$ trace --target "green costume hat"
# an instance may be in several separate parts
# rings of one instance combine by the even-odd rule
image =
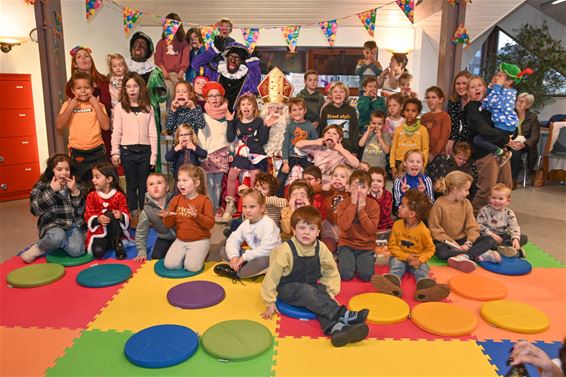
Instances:
[[[502,71],[517,84],[521,82],[525,75],[529,75],[534,73],[533,69],[527,68],[523,70],[522,70],[517,66],[512,64],[506,63],[502,63],[499,68]]]

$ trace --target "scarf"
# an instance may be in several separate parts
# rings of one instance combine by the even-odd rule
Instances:
[[[207,114],[212,118],[216,120],[221,120],[225,119],[226,115],[226,111],[228,108],[228,103],[225,101],[222,105],[217,108],[212,107],[209,103],[205,103],[204,107],[206,114]]]
[[[421,126],[420,121],[421,120],[417,120],[415,124],[410,126],[411,125],[407,125],[407,122],[403,123],[403,128],[405,132],[408,136],[412,136],[420,127]]]

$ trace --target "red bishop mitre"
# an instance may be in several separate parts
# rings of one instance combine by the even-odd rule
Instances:
[[[294,89],[290,82],[279,68],[274,67],[267,75],[258,86],[258,92],[264,103],[286,103],[293,93]]]

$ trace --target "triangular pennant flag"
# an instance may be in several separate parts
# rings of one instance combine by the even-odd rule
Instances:
[[[95,15],[97,11],[101,8],[102,4],[102,0],[85,0],[86,10],[86,19],[89,20]]]
[[[140,11],[132,9],[125,7],[123,11],[123,17],[124,31],[126,35],[132,31],[135,25],[142,13]]]
[[[242,32],[245,44],[248,49],[251,54],[255,48],[259,35],[259,28],[242,28]]]
[[[461,23],[456,30],[452,39],[452,43],[456,45],[460,44],[464,45],[464,48],[469,47],[471,43],[469,35],[468,35],[466,27],[462,24]]]
[[[166,18],[162,18],[163,32],[167,44],[171,44],[175,35],[181,24],[181,23],[182,22],[171,19]]]
[[[203,26],[200,28],[205,48],[208,49],[212,44],[214,40],[214,39],[218,34],[218,28],[214,26]]]
[[[408,18],[412,24],[413,22],[414,24],[414,0],[396,0],[396,1],[398,5]]]
[[[336,35],[337,27],[337,23],[336,19],[332,20],[320,22],[319,21],[320,28],[321,26],[322,31],[328,42],[331,47],[334,46]]]
[[[372,38],[374,37],[376,14],[377,9],[373,9],[357,14],[363,25],[369,34]]]
[[[284,37],[290,52],[295,52],[296,46],[300,31],[301,26],[288,26],[281,28]]]

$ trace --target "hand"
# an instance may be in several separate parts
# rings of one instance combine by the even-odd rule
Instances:
[[[345,149],[343,146],[341,142],[338,142],[334,144],[334,148],[332,149],[336,149],[335,150],[342,153]]]
[[[188,140],[188,141],[185,147],[190,150],[194,151],[196,150],[196,146],[195,145],[192,141],[193,140]]]
[[[72,195],[76,196],[80,194],[80,190],[78,187],[76,180],[76,179],[74,176],[70,178],[66,178],[66,184]]]
[[[112,210],[112,213],[115,219],[120,219],[122,214],[120,210],[116,209]]]
[[[520,249],[520,244],[518,239],[513,239],[512,242],[512,247],[516,250]]]
[[[118,167],[120,165],[121,161],[121,160],[119,155],[112,155],[111,159],[114,166]]]
[[[178,100],[176,99],[174,99],[171,104],[171,109],[173,112],[177,111],[180,106],[180,104]]]
[[[286,162],[284,162],[282,168],[281,168],[283,173],[287,173],[286,174],[290,172],[290,167],[288,163]]]
[[[360,193],[358,193],[357,204],[357,209],[358,211],[364,208],[366,204],[366,196]]]
[[[563,376],[563,375],[560,369],[550,358],[544,351],[530,343],[525,341],[521,341],[516,343],[512,349],[510,357],[512,359],[511,364],[516,365],[522,363],[530,364],[538,368],[541,376],[554,377]]]
[[[368,134],[372,134],[370,133],[376,130],[376,127],[372,125],[370,125],[367,130]]]
[[[489,235],[490,235],[492,239],[496,241],[496,243],[501,244],[503,243],[503,241],[502,237],[501,237],[495,233],[494,232],[490,232]]]
[[[270,128],[271,127],[279,120],[279,116],[278,116],[274,114],[271,115],[265,119],[264,123],[266,127]]]
[[[176,212],[169,212],[169,211],[165,209],[158,211],[158,216],[163,218],[169,216],[175,216],[176,214]]]
[[[419,191],[424,192],[426,189],[426,187],[421,177],[418,178],[419,183],[417,187],[417,188]]]
[[[147,257],[143,256],[138,256],[133,260],[136,262],[140,263],[146,261]]]
[[[316,145],[323,146],[326,144],[326,140],[324,138],[320,138],[315,141],[317,142]]]
[[[271,318],[276,311],[277,311],[276,308],[275,304],[268,304],[270,305],[266,306],[266,310],[262,313],[260,314],[261,318],[266,319],[271,319]]]
[[[239,257],[233,257],[230,261],[230,267],[236,271],[237,271],[240,269],[244,262],[244,260],[243,256]]]
[[[169,73],[165,71],[163,71],[163,76],[164,80],[171,80]]]
[[[99,215],[98,218],[98,222],[102,225],[108,225],[110,222],[110,218],[108,216],[104,215]]]
[[[454,141],[455,140],[448,140],[448,141],[445,148],[445,152],[447,155],[451,155],[453,151]]]
[[[89,98],[89,103],[94,107],[100,106],[100,102],[99,102],[98,98],[92,95]]]
[[[401,190],[403,193],[407,192],[410,188],[410,187],[407,183],[407,179],[405,176],[401,182]]]
[[[214,39],[214,43],[213,41],[214,46],[219,52],[223,52],[225,48],[226,41],[225,38],[219,35],[217,35]]]
[[[192,217],[196,217],[198,213],[195,207],[191,205],[189,205],[189,207],[187,209],[188,214]]]
[[[184,148],[186,148],[186,141],[183,141],[181,142],[176,145],[175,144],[174,150],[178,152],[179,151],[183,149]]]
[[[502,85],[504,84],[505,78],[504,79],[503,75],[498,75],[494,77],[494,80],[492,80],[492,83],[503,86]]]
[[[196,106],[195,102],[189,99],[186,103],[186,107],[187,107],[192,110],[196,108]]]
[[[227,108],[225,117],[227,121],[232,121],[234,118],[233,112],[232,114]]]
[[[79,103],[76,97],[72,97],[74,98],[70,99],[68,107],[72,109],[74,109],[78,107]]]
[[[471,246],[467,242],[461,245],[460,246],[460,250],[466,252],[470,249]]]
[[[62,189],[62,185],[60,180],[59,180],[54,177],[53,177],[51,181],[50,186],[53,190],[57,192],[58,191]]]

